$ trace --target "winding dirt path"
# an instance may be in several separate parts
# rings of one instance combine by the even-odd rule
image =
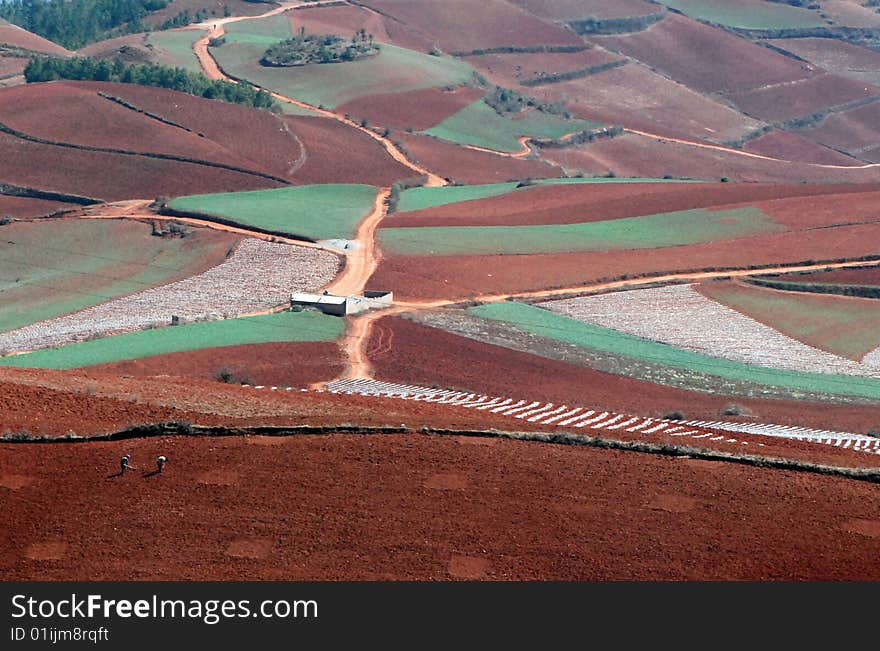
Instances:
[[[377,269],[381,255],[375,244],[375,231],[381,221],[387,215],[390,188],[381,188],[377,194],[372,212],[359,224],[355,238],[357,246],[352,250],[348,250],[346,256],[346,266],[342,273],[328,286],[328,290],[337,295],[360,295],[364,290],[366,283]]]

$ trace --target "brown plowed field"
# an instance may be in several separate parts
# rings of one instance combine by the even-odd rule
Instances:
[[[277,187],[281,184],[265,178],[202,165],[138,156],[92,152],[30,142],[0,133],[0,178],[12,184],[109,200],[122,200],[137,197],[178,196],[198,193],[235,191]]]
[[[268,2],[253,2],[246,0],[174,0],[165,8],[151,13],[143,20],[147,25],[157,26],[174,17],[183,11],[188,11],[191,17],[195,17],[196,13],[202,9],[206,10],[210,17],[224,17],[224,7],[228,7],[233,16],[245,15],[250,16],[260,15],[276,7],[278,3]]]
[[[4,507],[0,515],[0,579],[103,580],[563,579],[568,580],[635,579],[879,579],[880,539],[875,485],[830,477],[624,452],[509,441],[491,442],[458,437],[333,435],[279,439],[255,437],[203,440],[176,437],[74,445],[0,446]],[[136,471],[115,477],[121,453],[130,451]],[[170,459],[163,475],[148,474],[158,453]]]
[[[379,186],[389,186],[397,180],[418,176],[413,170],[394,160],[379,142],[362,132],[339,121],[320,117],[289,116],[285,119],[291,130],[298,135],[305,148],[307,156],[305,162],[292,176],[301,183],[364,183]]]
[[[794,229],[821,228],[829,225],[866,222],[880,223],[880,215],[877,211],[878,202],[880,202],[880,190],[874,185],[865,187],[866,192],[853,192],[844,196],[829,195],[810,198],[806,197],[772,201],[761,204],[761,208],[776,221]]]
[[[620,35],[591,37],[592,41],[637,59],[694,89],[706,92],[729,92],[753,89],[757,87],[805,78],[816,74],[812,67],[739,37],[720,28],[709,26],[683,16],[670,14],[662,21],[641,32]]]
[[[800,81],[742,92],[729,93],[729,99],[746,114],[759,119],[769,121],[782,121],[808,115],[835,106],[839,106],[850,102],[880,95],[880,88],[842,76],[833,74],[825,74]]]
[[[345,361],[339,346],[333,342],[316,342],[312,343],[284,343],[256,344],[205,349],[179,353],[165,354],[89,367],[89,371],[102,372],[139,377],[144,376],[163,376],[188,377],[206,380],[217,380],[221,370],[226,369],[231,373],[233,382],[246,382],[257,385],[304,388],[316,382],[329,381],[341,374],[345,366]]]
[[[393,139],[402,144],[410,156],[418,162],[442,177],[466,184],[476,184],[500,182],[529,178],[550,178],[562,176],[562,169],[538,160],[516,158],[496,155],[467,148],[426,136],[401,132],[394,132]]]
[[[761,124],[717,100],[708,97],[652,71],[647,67],[636,62],[579,79],[530,88],[528,94],[545,101],[566,101],[570,110],[578,116],[604,123],[614,124],[668,136],[687,137],[720,142],[735,139]]]
[[[441,3],[427,3],[416,0],[368,0],[362,4],[400,21],[410,30],[434,42],[444,51],[469,51],[481,48],[508,46],[524,47],[542,45],[579,45],[583,42],[577,35],[549,21],[545,22],[526,12],[512,6],[503,0],[484,0],[477,5],[467,0],[447,0]]]
[[[302,156],[302,147],[295,134],[288,132],[282,119],[271,112],[215,100],[203,99],[179,92],[130,84],[87,82],[78,82],[82,87],[99,90],[118,97],[140,108],[188,128],[258,166],[269,170],[272,174],[287,178]]]
[[[585,173],[603,174],[612,169],[618,176],[661,177],[667,174],[677,178],[709,179],[714,180],[727,177],[732,181],[789,183],[805,181],[811,183],[833,183],[837,182],[866,183],[880,181],[880,169],[838,169],[818,167],[802,163],[762,159],[632,134],[625,134],[619,137],[597,141],[591,144],[575,147],[542,151],[542,158],[563,166],[571,173],[581,171]]]
[[[522,189],[500,196],[445,205],[422,210],[398,213],[383,222],[385,228],[449,226],[511,226],[553,224],[567,224],[633,217],[700,208],[709,208],[781,199],[772,205],[784,207],[791,200],[781,201],[786,197],[807,196],[806,206],[813,202],[825,209],[821,216],[821,224],[836,223],[835,213],[841,213],[841,203],[853,198],[868,211],[872,198],[876,207],[877,195],[863,192],[871,186],[851,185],[844,186],[797,184],[784,185],[709,183],[598,183],[583,184],[536,186]],[[849,220],[850,212],[841,221],[861,221],[861,216]],[[804,210],[804,202],[796,202],[796,210]],[[880,192],[880,185],[872,188]]]
[[[852,155],[865,160],[876,160],[876,156],[871,159],[870,154],[872,149],[876,152],[878,139],[878,125],[880,125],[880,101],[851,111],[830,115],[817,128],[803,132],[805,136],[829,147],[848,152]]]
[[[875,8],[868,6],[866,2],[860,2],[856,0],[823,0],[821,7],[822,13],[827,15],[836,25],[855,27],[876,28],[880,27],[880,16],[876,12]]]
[[[605,278],[723,267],[769,266],[813,260],[876,255],[880,232],[880,224],[846,226],[830,229],[772,234],[738,240],[659,249],[527,255],[461,256],[398,256],[386,254],[370,282],[371,286],[394,288],[395,296],[401,299],[469,298],[488,293],[518,293],[526,291],[576,286],[597,282]]]
[[[880,415],[880,405],[833,405],[790,400],[748,398],[695,392],[604,372],[474,340],[397,317],[385,317],[375,324],[373,341],[390,341],[391,345],[370,354],[378,379],[404,384],[447,386],[494,396],[550,401],[558,405],[581,406],[629,414],[659,418],[673,411],[681,411],[689,419],[776,423],[863,433],[874,427]],[[880,456],[813,443],[736,434],[740,439],[750,441],[750,446],[765,443],[759,450],[749,448],[746,452],[770,456],[779,455],[835,465],[880,466]],[[672,435],[628,433],[624,430],[592,432],[597,436],[678,444],[683,441]],[[722,411],[732,403],[744,408],[751,416],[740,418],[722,415]],[[713,446],[713,441],[701,440],[694,445]],[[519,419],[509,419],[510,427],[519,426]],[[722,449],[730,451],[730,444],[720,444]]]
[[[97,42],[86,46],[75,52],[79,56],[93,57],[98,59],[115,58],[122,48],[126,48],[127,53],[124,61],[131,63],[145,63],[154,61],[156,56],[147,46],[148,33],[137,33],[122,36]]]
[[[209,139],[151,118],[98,95],[94,88],[77,87],[61,81],[45,84],[30,84],[5,90],[0,95],[0,121],[14,129],[49,141],[138,152],[161,153],[203,161],[208,161],[266,173],[271,172],[258,163],[239,156]]]
[[[828,71],[847,76],[867,83],[880,84],[880,53],[867,48],[835,39],[812,38],[774,40],[769,42],[798,56]]]
[[[785,160],[810,163],[857,166],[863,162],[812,141],[796,133],[774,130],[765,135],[746,143],[745,150]]]
[[[511,0],[513,4],[520,6],[540,17],[545,19],[568,21],[593,17],[605,19],[647,15],[655,13],[660,9],[657,5],[641,0],[615,0],[611,2],[604,0]]]
[[[23,29],[0,18],[0,44],[6,44],[23,49],[41,53],[65,56],[73,54],[61,46]]]
[[[379,42],[390,42],[404,47],[413,46],[411,39],[406,38],[400,43],[391,35],[398,36],[403,31],[400,27],[390,33],[385,23],[393,22],[385,19],[382,15],[359,6],[345,4],[335,6],[319,7],[311,7],[290,11],[285,14],[291,23],[292,32],[297,35],[302,27],[310,34],[337,34],[347,38],[355,34],[358,30],[363,29]],[[417,41],[415,49],[424,50],[424,43]]]
[[[19,57],[4,57],[0,56],[0,79],[3,79],[23,74],[25,68],[28,63],[28,59]]]
[[[619,56],[612,54],[601,48],[594,47],[580,52],[540,53],[514,53],[492,54],[465,57],[464,60],[475,68],[494,83],[502,86],[511,87],[535,78],[542,74],[557,74],[622,60]],[[529,94],[533,91],[528,88],[521,92]]]
[[[797,274],[777,277],[779,280],[796,282],[863,285],[880,286],[880,267],[841,269],[805,274]]]
[[[0,216],[5,216],[7,215],[20,218],[25,218],[42,216],[50,214],[57,210],[80,208],[78,205],[46,200],[0,195]]]
[[[424,130],[436,125],[484,96],[484,91],[475,87],[463,86],[447,92],[438,88],[431,88],[401,93],[391,93],[362,97],[344,104],[336,108],[336,113],[349,114],[357,120],[367,119],[369,124],[384,126],[396,129]]]

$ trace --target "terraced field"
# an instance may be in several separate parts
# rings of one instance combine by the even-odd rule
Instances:
[[[257,313],[288,303],[290,294],[295,291],[316,291],[334,278],[338,270],[338,257],[324,251],[246,238],[226,261],[198,275],[84,309],[73,314],[35,323],[0,335],[0,349],[9,352],[51,347],[117,333],[169,325],[173,315],[186,321],[233,317]]]
[[[219,218],[226,221],[267,231],[317,240],[352,237],[360,220],[371,211],[376,190],[373,186],[348,184],[322,184],[322,185],[290,187],[269,191],[199,195],[177,198],[168,205],[174,210]]]

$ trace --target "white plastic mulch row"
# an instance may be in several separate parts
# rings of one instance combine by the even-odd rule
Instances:
[[[616,430],[642,434],[660,434],[748,445],[748,442],[729,437],[731,433],[742,433],[812,442],[880,454],[880,439],[864,435],[768,424],[741,423],[721,421],[676,421],[625,415],[539,401],[518,400],[460,391],[435,389],[414,385],[404,385],[368,379],[337,380],[327,385],[327,392],[379,396],[451,405],[492,413],[541,424],[552,424],[556,426],[611,431]]]
[[[594,296],[544,302],[540,305],[549,310],[581,321],[711,356],[754,365],[805,372],[840,374],[880,378],[880,352],[874,351],[858,362],[809,346],[751,318],[705,297],[688,285],[673,285],[654,288],[624,291]]]
[[[43,321],[0,334],[0,350],[23,351],[56,346],[106,335],[137,330],[158,325],[169,325],[173,314],[186,320],[233,317],[266,310],[289,301],[290,292],[316,290],[331,281],[337,273],[338,260],[335,255],[318,249],[268,242],[256,239],[244,239],[228,259],[203,273],[167,285],[156,287],[70,314]]]

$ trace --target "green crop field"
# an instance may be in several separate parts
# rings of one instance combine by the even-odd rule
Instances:
[[[521,303],[505,302],[469,308],[468,312],[478,317],[505,322],[524,332],[586,348],[671,367],[690,370],[727,379],[812,392],[856,396],[876,399],[880,397],[880,381],[867,378],[778,370],[739,363],[688,351],[587,323]]]
[[[185,31],[161,31],[148,33],[148,43],[152,45],[157,52],[158,61],[165,65],[181,67],[191,72],[201,73],[202,69],[193,49],[194,42],[203,36],[206,32],[199,30],[189,30]]]
[[[265,43],[233,41],[211,50],[221,67],[229,74],[312,105],[333,108],[358,97],[391,92],[403,92],[433,87],[456,86],[470,79],[473,70],[466,63],[450,57],[434,56],[382,43],[378,55],[355,61],[343,63],[313,64],[294,67],[268,67],[260,65],[259,60],[269,45]]]
[[[821,27],[827,26],[817,12],[783,3],[775,3],[762,0],[658,0],[662,4],[680,11],[690,17],[732,27],[760,30],[775,29]]]
[[[359,221],[371,211],[377,192],[373,186],[354,184],[324,184],[320,185],[296,186],[267,190],[198,195],[176,198],[169,204],[172,209],[218,217],[242,225],[314,240],[341,238],[349,239],[354,236]]]
[[[481,99],[461,110],[447,119],[422,133],[455,143],[480,147],[503,152],[517,152],[523,148],[518,139],[523,136],[550,139],[555,139],[570,134],[594,129],[603,126],[599,123],[580,119],[567,119],[539,111],[531,111],[521,118],[503,117]]]
[[[784,227],[774,222],[758,208],[713,211],[697,209],[639,217],[574,224],[529,226],[492,226],[384,228],[379,231],[383,249],[400,255],[444,255],[521,254],[657,248],[701,243],[783,231]]]
[[[272,17],[232,22],[225,26],[226,33],[225,37],[227,42],[248,42],[271,45],[283,40],[291,38],[293,34],[289,20],[285,15],[279,14]]]
[[[342,319],[310,310],[299,313],[283,312],[269,315],[196,323],[145,330],[48,349],[0,358],[0,365],[33,368],[70,369],[164,354],[227,346],[262,343],[333,341],[342,335],[345,323]]]
[[[826,295],[786,292],[730,283],[707,283],[700,286],[700,292],[706,296],[808,345],[857,361],[880,345],[880,300],[853,298]]]
[[[397,212],[415,211],[460,202],[488,198],[544,185],[604,184],[615,183],[682,183],[695,182],[686,180],[625,177],[565,177],[534,180],[531,184],[518,188],[518,182],[511,182],[476,185],[425,187],[410,188],[402,192],[397,205]]]
[[[224,260],[234,238],[209,236],[197,230],[185,238],[168,238],[152,237],[150,227],[140,223],[115,220],[49,220],[30,224],[18,223],[4,226],[0,240],[0,331],[10,330],[39,321],[75,311],[168,282],[173,279],[195,274]]]

